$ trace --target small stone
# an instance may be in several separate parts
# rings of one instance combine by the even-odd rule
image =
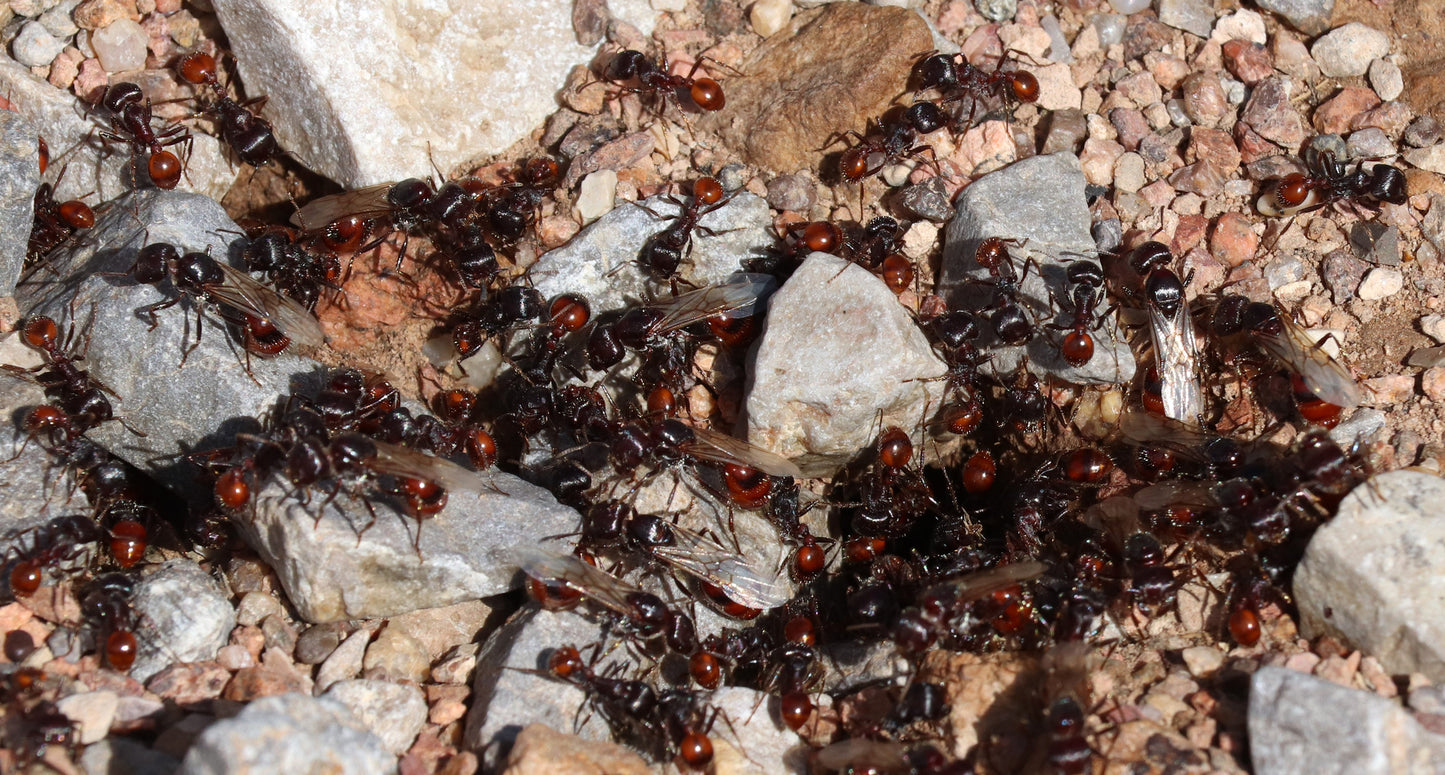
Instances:
[[[746,166],[737,162],[733,162],[724,166],[715,173],[715,177],[726,192],[735,192],[743,188],[746,184],[748,179]]]
[[[42,13],[38,20],[51,34],[61,39],[67,39],[76,34],[79,29],[71,18],[70,3],[62,3]]]
[[[975,176],[986,174],[1001,168],[1014,161],[1018,150],[1008,126],[1005,121],[987,121],[968,130],[959,141],[955,153],[948,158],[968,175]]]
[[[91,44],[101,65],[107,72],[115,73],[144,68],[148,48],[149,36],[138,23],[127,18],[121,18],[103,28],[95,30],[91,36]]]
[[[50,5],[44,0],[11,0],[8,4],[8,10],[17,15],[24,17],[34,18],[41,14]]]
[[[1250,9],[1240,9],[1218,19],[1210,36],[1211,40],[1222,44],[1231,40],[1242,40],[1260,44],[1266,43],[1268,39],[1265,22],[1262,15]]]
[[[1316,109],[1313,122],[1318,131],[1325,134],[1340,134],[1348,130],[1357,117],[1380,104],[1379,99],[1371,89],[1360,87],[1347,87]]]
[[[1143,158],[1136,153],[1131,153],[1122,154],[1115,163],[1114,176],[1114,185],[1117,190],[1125,192],[1137,192],[1145,185],[1145,166]]]
[[[1404,133],[1403,140],[1408,144],[1417,148],[1427,147],[1438,143],[1445,134],[1439,122],[1429,115],[1422,115],[1410,124]]]
[[[1083,152],[1078,158],[1087,182],[1091,184],[1107,186],[1112,184],[1113,170],[1115,162],[1126,151],[1121,144],[1108,140],[1096,140],[1091,138],[1085,142]]]
[[[313,665],[322,664],[340,644],[343,632],[341,624],[329,623],[310,626],[299,635],[295,648],[295,659],[302,664]]]
[[[1428,147],[1412,149],[1404,152],[1403,157],[1409,164],[1422,169],[1439,174],[1445,174],[1445,144],[1436,144]]]
[[[1350,233],[1350,245],[1356,256],[1361,259],[1378,265],[1395,266],[1400,263],[1399,230],[1396,226],[1388,226],[1377,221],[1362,221],[1352,225]]]
[[[1139,110],[1126,108],[1115,108],[1109,112],[1110,123],[1116,128],[1118,142],[1128,151],[1138,151],[1141,140],[1151,132],[1150,127],[1143,114]]]
[[[1196,73],[1186,78],[1182,85],[1184,110],[1186,114],[1194,123],[1206,126],[1215,126],[1228,109],[1225,93],[1217,75],[1209,73]]]
[[[974,4],[978,12],[988,20],[996,23],[1005,22],[1013,19],[1017,12],[1018,6],[1017,0],[974,0]]]
[[[321,665],[316,674],[315,685],[317,691],[324,691],[337,681],[356,677],[362,670],[364,657],[373,632],[367,629],[361,629],[353,633],[344,640]]]
[[[1160,101],[1163,95],[1162,90],[1150,72],[1144,71],[1119,79],[1115,84],[1116,92],[1130,100],[1137,107],[1141,108]]]
[[[37,21],[31,21],[23,24],[11,45],[11,53],[18,62],[30,67],[43,67],[49,65],[65,47],[65,41],[56,37]]]
[[[195,45],[201,33],[200,23],[198,19],[187,10],[182,10],[166,17],[169,29],[169,36],[179,47],[188,49]]]
[[[1342,304],[1354,298],[1355,292],[1366,272],[1370,269],[1369,265],[1353,256],[1350,252],[1343,250],[1336,250],[1325,256],[1321,266],[1321,276],[1324,283],[1332,292],[1335,304]]]
[[[101,29],[122,18],[130,18],[130,13],[123,2],[119,0],[84,0],[75,6],[72,15],[73,20],[79,28],[91,31]]]
[[[1335,29],[1318,39],[1311,48],[1312,55],[1326,77],[1339,78],[1365,75],[1372,61],[1387,55],[1390,50],[1390,39],[1385,33],[1357,22],[1351,22]]]
[[[1039,97],[1036,104],[1042,109],[1051,110],[1080,109],[1082,104],[1082,92],[1074,83],[1070,65],[1057,63],[1033,69],[1039,85]]]
[[[559,732],[544,724],[532,723],[515,734],[515,742],[508,756],[506,772],[521,775],[525,773],[606,773],[610,775],[647,775],[653,771],[636,753],[617,743],[585,740],[576,736]]]
[[[1247,124],[1262,137],[1285,147],[1296,147],[1303,143],[1308,134],[1305,122],[1290,101],[1290,82],[1287,77],[1273,76],[1260,82],[1248,100],[1240,117],[1241,122]]]
[[[283,610],[279,601],[274,595],[254,590],[243,595],[237,607],[236,618],[236,623],[243,625],[257,625],[264,619],[273,614],[280,614]]]
[[[1086,118],[1082,110],[1067,109],[1051,112],[1048,117],[1049,128],[1044,140],[1040,153],[1045,155],[1063,151],[1075,152],[1088,133]]]
[[[1303,282],[1306,278],[1308,269],[1304,261],[1292,254],[1278,257],[1263,269],[1263,275],[1271,290],[1275,291],[1293,283]]]
[[[335,700],[290,694],[256,700],[231,718],[217,721],[206,728],[190,747],[179,771],[191,775],[221,775],[225,773],[275,773],[328,772],[364,775],[396,772],[396,757],[388,752],[380,739],[362,726],[341,703]]]
[[[362,668],[367,676],[390,681],[410,680],[419,683],[425,680],[430,666],[430,657],[423,646],[415,639],[393,626],[388,626],[367,648]]]
[[[361,725],[381,739],[385,747],[398,756],[408,750],[426,722],[427,704],[421,691],[418,687],[375,680],[346,680],[332,685],[321,697],[334,699],[348,708]]]
[[[1415,113],[1406,103],[1395,101],[1382,104],[1356,117],[1350,127],[1353,131],[1371,127],[1379,128],[1392,138],[1399,137],[1411,120],[1415,119]]]
[[[1227,266],[1236,267],[1253,258],[1258,247],[1259,237],[1253,231],[1249,219],[1242,214],[1232,212],[1223,214],[1216,219],[1210,239],[1210,252]]]
[[[1241,163],[1241,154],[1232,136],[1228,132],[1196,126],[1190,133],[1189,145],[1186,150],[1186,160],[1191,163],[1204,162],[1215,168],[1225,177],[1231,176],[1238,170]]]
[[[163,667],[174,662],[194,662],[214,659],[235,625],[235,613],[227,596],[213,577],[191,559],[173,559],[165,562],[154,572],[142,578],[132,596],[132,606],[139,618],[151,626],[142,630],[139,652],[129,674],[137,680],[144,681]]]
[[[1445,400],[1445,368],[1437,366],[1424,371],[1421,376],[1421,390],[1426,397],[1435,402]]]
[[[807,214],[816,203],[816,186],[808,176],[799,173],[775,177],[766,184],[767,190],[766,198],[770,206],[780,211],[789,211]]]
[[[615,193],[618,182],[618,175],[614,170],[604,169],[591,173],[582,179],[580,191],[574,205],[574,210],[583,225],[589,224],[611,210],[615,205]]]
[[[190,706],[218,698],[232,677],[231,672],[217,662],[201,662],[174,664],[162,670],[146,682],[146,687],[149,692],[181,706]]]
[[[1385,158],[1396,154],[1396,149],[1386,133],[1381,128],[1371,127],[1351,133],[1347,142],[1347,149],[1350,158],[1359,159]]]
[[[1363,300],[1372,301],[1389,297],[1399,292],[1403,286],[1403,275],[1398,270],[1386,267],[1378,267],[1369,271],[1360,285],[1357,292],[1358,297]]]
[[[225,669],[232,672],[256,665],[255,660],[245,648],[237,644],[228,644],[220,649],[217,654],[216,661]]]
[[[1213,673],[1223,665],[1224,656],[1219,649],[1208,646],[1197,646],[1184,649],[1180,654],[1190,674],[1197,678],[1203,678]]]
[[[1259,0],[1258,4],[1261,9],[1273,12],[1284,18],[1294,28],[1308,35],[1317,35],[1327,30],[1330,17],[1335,5],[1335,0]]]
[[[1222,49],[1227,69],[1247,85],[1253,85],[1275,73],[1268,50],[1262,44],[1236,39],[1224,43]]]
[[[900,206],[917,216],[933,222],[944,222],[953,216],[954,210],[944,179],[937,177],[932,177],[927,180],[904,189],[899,195],[898,200]]]
[[[1213,8],[1213,3],[1208,0],[1160,0],[1158,7],[1159,21],[1166,25],[1180,29],[1202,38],[1209,38],[1215,23]]]
[[[1110,0],[1110,4],[1117,14],[1130,15],[1139,12],[1148,8],[1151,4],[1151,0]]]
[[[1445,315],[1436,314],[1422,316],[1419,321],[1420,329],[1423,333],[1435,340],[1437,343],[1445,344]]]
[[[1394,100],[1402,94],[1404,86],[1402,72],[1398,65],[1385,58],[1373,60],[1368,71],[1368,78],[1371,85],[1381,100],[1387,102]]]
[[[310,694],[312,687],[294,669],[288,670],[279,666],[262,664],[254,667],[244,668],[234,674],[221,693],[223,699],[235,702],[251,702],[260,698],[297,693]]]
[[[95,743],[106,737],[117,712],[119,698],[116,693],[109,691],[94,691],[71,695],[61,699],[55,704],[58,710],[77,725],[78,737],[76,742],[86,746]]]
[[[72,46],[68,46],[60,52],[52,62],[47,80],[51,85],[63,90],[68,89],[74,81],[79,72],[79,66],[84,57],[78,49]]]
[[[752,5],[749,17],[750,23],[754,32],[765,38],[769,37],[783,29],[791,18],[793,10],[792,0],[759,0]]]

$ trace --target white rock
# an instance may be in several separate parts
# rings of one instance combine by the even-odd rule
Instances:
[[[907,183],[909,174],[912,172],[913,164],[907,161],[902,163],[889,165],[882,170],[880,176],[885,183],[891,187],[901,187]]]
[[[1082,92],[1074,83],[1070,66],[1062,63],[1057,63],[1032,69],[1039,83],[1039,107],[1045,110],[1079,109],[1082,104]]]
[[[914,429],[942,395],[942,382],[928,381],[943,374],[945,368],[916,324],[882,280],[857,265],[821,252],[810,255],[771,300],[764,331],[757,349],[747,401],[748,441],[798,461],[805,472],[829,473],[874,440],[882,414],[882,424]]]
[[[650,5],[655,11],[664,12],[680,12],[686,9],[686,0],[650,0]]]
[[[108,72],[114,73],[140,69],[144,67],[147,53],[148,35],[138,23],[127,18],[120,18],[104,28],[94,31],[91,36],[91,44],[102,67]]]
[[[758,0],[752,6],[749,17],[752,28],[759,35],[766,38],[778,32],[786,26],[792,15],[793,7],[791,0]]]
[[[1398,65],[1386,58],[1373,60],[1369,68],[1368,77],[1372,87],[1381,100],[1388,102],[1396,99],[1403,91],[1404,86],[1402,72]]]
[[[187,753],[178,772],[187,775],[213,775],[268,772],[275,773],[327,772],[342,775],[393,773],[397,767],[397,758],[386,751],[380,739],[365,729],[340,702],[327,698],[317,698],[292,693],[261,698],[246,706],[236,716],[213,723],[197,737]]]
[[[1437,144],[1427,147],[1407,150],[1403,154],[1403,158],[1410,164],[1415,167],[1439,174],[1445,174],[1445,144]]]
[[[1216,670],[1223,664],[1224,654],[1217,648],[1209,646],[1197,646],[1184,649],[1180,654],[1190,674],[1197,678],[1205,677]]]
[[[574,208],[575,213],[584,225],[588,225],[615,207],[615,194],[618,181],[618,174],[611,169],[594,172],[583,178]]]
[[[570,0],[547,0],[443,4],[417,0],[361,0],[345,3],[297,3],[286,0],[215,0],[217,11],[230,39],[248,94],[267,94],[279,142],[307,166],[352,188],[424,174],[431,168],[428,153],[443,170],[502,151],[527,134],[557,107],[555,92],[572,66],[588,62],[593,51],[576,43],[570,22]]]
[[[1386,267],[1378,267],[1369,271],[1357,291],[1358,297],[1366,301],[1384,299],[1397,293],[1403,288],[1403,275],[1397,270]]]
[[[1390,50],[1390,39],[1385,33],[1357,22],[1351,22],[1335,29],[1318,39],[1309,50],[1325,76],[1334,78],[1364,75],[1373,60],[1387,55]]]
[[[1264,17],[1256,11],[1248,9],[1241,9],[1217,20],[1210,39],[1222,43],[1238,38],[1262,45],[1267,42],[1267,34]]]
[[[426,721],[427,705],[422,692],[417,686],[393,683],[386,681],[358,679],[341,681],[332,685],[321,697],[336,700],[347,707],[363,727],[375,734],[393,754],[401,755],[408,750]]]
[[[134,679],[144,681],[171,663],[213,660],[235,626],[235,611],[220,584],[194,561],[186,558],[176,558],[165,562],[159,569],[143,578],[136,586],[131,604],[145,625],[138,632],[139,649],[136,661],[129,672]]]
[[[65,46],[65,42],[56,37],[39,22],[31,21],[23,24],[11,44],[11,52],[17,62],[30,67],[43,67],[49,65]]]
[[[1422,316],[1419,320],[1421,331],[1439,343],[1445,344],[1445,315],[1437,314]]]
[[[1115,161],[1114,170],[1114,185],[1117,190],[1130,193],[1138,192],[1145,184],[1145,164],[1143,158],[1137,153],[1129,152],[1122,155]]]
[[[106,737],[115,718],[119,700],[118,694],[110,691],[92,691],[72,695],[59,700],[56,704],[61,713],[77,725],[79,734],[77,742],[83,745],[90,745]]]
[[[1308,547],[1294,578],[1294,594],[1299,608],[1301,633],[1310,638],[1329,633],[1378,658],[1391,674],[1423,673],[1437,683],[1445,679],[1445,603],[1438,591],[1445,586],[1445,516],[1439,508],[1445,501],[1445,479],[1418,471],[1402,470],[1383,474],[1358,487],[1343,500],[1335,517],[1320,528]]]

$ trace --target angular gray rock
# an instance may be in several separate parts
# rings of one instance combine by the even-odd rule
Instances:
[[[1208,0],[1160,0],[1158,7],[1159,11],[1159,21],[1166,25],[1189,32],[1202,38],[1209,38],[1214,25],[1214,16],[1213,3]]]
[[[225,645],[235,624],[235,612],[222,585],[193,560],[179,558],[166,561],[159,569],[144,576],[136,586],[132,598],[132,606],[144,623],[138,632],[138,654],[130,673],[131,677],[143,682],[170,664],[213,660],[220,648]]]
[[[510,556],[513,547],[531,545],[543,537],[577,530],[577,512],[558,503],[549,492],[504,473],[477,474],[476,492],[451,492],[443,511],[420,523],[420,558],[413,544],[419,522],[396,511],[387,500],[373,501],[377,522],[362,534],[357,534],[371,519],[365,507],[349,495],[340,495],[316,518],[323,495],[314,492],[309,505],[286,493],[290,486],[275,481],[258,496],[255,512],[237,522],[241,533],[275,571],[300,617],[311,623],[385,617],[503,593],[513,588],[517,569]]]
[[[1330,633],[1373,656],[1392,674],[1423,673],[1435,681],[1445,681],[1445,602],[1438,593],[1445,583],[1445,522],[1439,505],[1445,502],[1445,479],[1419,471],[1401,470],[1380,475],[1358,487],[1343,500],[1336,516],[1317,530],[1294,577],[1294,596],[1299,608],[1301,632],[1308,638]]]
[[[580,688],[545,676],[550,650],[566,645],[580,647],[600,639],[600,626],[574,612],[552,612],[531,606],[517,613],[488,639],[478,659],[472,686],[471,707],[466,720],[464,743],[468,750],[485,751],[486,764],[506,761],[508,750],[520,731],[534,722],[590,740],[611,740],[610,730],[599,714],[577,713],[587,698]]]
[[[259,699],[246,706],[235,717],[215,722],[198,736],[188,751],[178,771],[179,775],[233,775],[268,773],[328,772],[337,775],[367,775],[396,772],[397,758],[386,751],[382,740],[370,732],[337,700],[291,693]]]
[[[1258,775],[1291,775],[1297,773],[1337,773],[1353,775],[1378,775],[1439,772],[1445,764],[1445,737],[1428,732],[1397,702],[1284,668],[1267,665],[1254,674],[1251,684],[1248,719],[1251,764]]]
[[[588,299],[594,316],[670,294],[669,283],[651,281],[647,270],[637,262],[645,241],[670,225],[679,208],[662,196],[653,196],[639,204],[623,203],[582,230],[568,243],[541,256],[528,272],[533,285],[548,299],[563,293],[579,293]],[[720,282],[742,269],[742,261],[758,256],[774,243],[771,212],[765,200],[745,191],[734,196],[727,204],[703,216],[698,226],[715,234],[694,231],[691,253],[683,258],[680,279],[697,287]]]
[[[947,230],[938,291],[954,305],[973,310],[988,303],[992,287],[968,281],[989,279],[989,273],[973,259],[980,241],[993,237],[1023,241],[1008,248],[1018,271],[1023,272],[1023,260],[1030,257],[1040,265],[1029,270],[1021,285],[1022,302],[1038,324],[1036,336],[1024,346],[992,348],[992,360],[982,368],[1000,376],[1012,374],[1026,353],[1031,371],[1079,384],[1119,384],[1132,378],[1136,368],[1133,354],[1111,322],[1092,332],[1096,348],[1092,359],[1082,367],[1072,367],[1059,355],[1060,332],[1041,327],[1047,323],[1067,324],[1069,316],[1058,310],[1051,298],[1070,299],[1064,268],[1072,261],[1096,255],[1096,243],[1091,234],[1091,218],[1084,195],[1085,181],[1078,158],[1068,151],[1029,158],[979,178],[961,192],[955,204],[958,209]],[[984,335],[990,341],[996,341],[991,331]]]
[[[1335,4],[1335,0],[1259,0],[1258,5],[1261,9],[1276,13],[1292,26],[1308,35],[1317,35],[1328,29],[1329,20]]]
[[[335,699],[350,710],[352,714],[367,729],[381,739],[388,750],[399,756],[407,751],[426,722],[427,706],[423,693],[417,686],[400,684],[383,681],[359,679],[342,681],[332,685],[320,698]]]
[[[773,775],[799,775],[810,772],[808,761],[810,749],[795,733],[780,722],[773,707],[778,700],[751,689],[740,687],[724,687],[713,693],[707,700],[721,711],[721,716],[734,721],[731,725],[725,722],[716,724],[710,735],[715,740],[715,750],[721,743],[730,746],[732,751],[717,754],[717,772],[746,772]],[[723,756],[737,756],[739,761],[730,769],[723,765]]]
[[[33,224],[34,196],[39,184],[37,132],[32,123],[18,114],[8,111],[0,111],[0,297],[12,296],[26,257],[28,238]]]
[[[893,425],[912,431],[920,426],[937,408],[943,392],[944,363],[934,353],[922,331],[881,279],[859,266],[827,253],[812,253],[772,298],[749,373],[745,419],[748,441],[794,460],[807,475],[828,475],[875,440],[880,428]]]
[[[50,148],[51,162],[46,178],[53,181],[62,169],[67,170],[55,194],[61,202],[91,192],[96,198],[86,199],[92,203],[114,199],[134,187],[127,182],[134,175],[127,152],[117,144],[107,145],[94,136],[95,132],[109,126],[90,108],[68,92],[57,89],[32,74],[29,69],[7,58],[0,57],[0,92],[12,101],[15,111],[31,122]],[[237,176],[215,138],[193,132],[194,139],[185,175],[177,188],[221,199]]]
[[[146,436],[134,435],[119,423],[108,423],[90,432],[90,437],[132,464],[172,485],[194,484],[196,469],[183,458],[197,448],[231,445],[240,417],[260,417],[274,407],[278,398],[296,387],[319,387],[322,370],[313,360],[288,353],[269,359],[251,358],[252,379],[245,373],[241,349],[210,313],[199,344],[181,368],[182,348],[195,341],[196,316],[188,301],[158,313],[154,330],[136,311],[170,296],[171,285],[139,285],[128,274],[139,248],[148,243],[167,242],[185,251],[209,251],[220,259],[228,256],[240,231],[216,202],[201,195],[151,190],[126,195],[98,218],[89,238],[68,251],[53,254],[47,271],[33,273],[23,281],[16,296],[24,313],[50,315],[64,329],[75,314],[77,328],[92,333],[85,363],[94,376],[119,395],[115,411]]]
[[[351,188],[429,174],[432,159],[444,171],[475,158],[501,152],[528,133],[557,108],[556,91],[572,66],[589,62],[593,50],[576,43],[569,0],[443,5],[414,1],[399,3],[370,0],[337,5],[288,2],[284,0],[216,0],[214,5],[228,34],[247,92],[269,96],[268,116],[274,123],[279,142],[310,168]]]

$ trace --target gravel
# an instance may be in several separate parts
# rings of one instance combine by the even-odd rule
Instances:
[[[238,775],[242,773],[327,771],[339,775],[369,775],[396,772],[396,757],[388,753],[382,740],[365,728],[340,701],[328,698],[312,698],[296,693],[257,699],[244,707],[235,717],[215,722],[197,737],[181,764],[179,775]]]

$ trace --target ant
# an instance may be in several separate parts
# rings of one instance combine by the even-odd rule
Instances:
[[[4,365],[5,370],[15,375],[29,378],[44,388],[46,396],[57,402],[58,407],[50,407],[64,417],[51,417],[43,413],[32,412],[26,424],[39,423],[32,431],[46,424],[56,428],[67,424],[80,434],[116,417],[109,396],[115,396],[114,392],[76,365],[85,358],[74,346],[75,331],[73,327],[62,340],[54,320],[44,315],[27,318],[22,327],[22,337],[26,344],[42,354],[44,361],[42,365],[28,370]],[[126,425],[131,432],[143,437],[144,433]],[[81,350],[88,349],[89,336]]]
[[[1166,417],[1183,423],[1198,423],[1204,412],[1204,400],[1199,365],[1200,361],[1193,323],[1185,289],[1193,274],[1182,281],[1168,265],[1173,261],[1173,255],[1163,243],[1151,241],[1142,244],[1131,253],[1128,264],[1143,278],[1143,293],[1148,314],[1155,359],[1154,373],[1160,378],[1160,408]]]
[[[37,262],[72,236],[76,231],[93,227],[95,223],[95,213],[89,205],[79,199],[56,203],[52,183],[45,182],[37,188],[34,199],[34,220],[27,247],[26,260],[27,265]]]
[[[1095,342],[1090,332],[1099,328],[1104,324],[1113,307],[1100,314],[1096,314],[1097,305],[1104,297],[1102,290],[1104,282],[1102,270],[1098,264],[1085,260],[1076,260],[1068,265],[1066,272],[1067,281],[1072,285],[1072,298],[1069,311],[1073,318],[1067,325],[1049,324],[1049,328],[1068,331],[1060,343],[1060,353],[1069,365],[1081,368],[1092,360],[1095,350]]]
[[[1361,164],[1351,173],[1346,172],[1345,164],[1337,160],[1331,151],[1321,151],[1312,146],[1305,151],[1305,173],[1292,173],[1275,182],[1257,201],[1257,209],[1266,216],[1287,216],[1320,208],[1343,200],[1377,211],[1382,203],[1405,204],[1408,195],[1403,172],[1394,166],[1379,163],[1367,172]]]
[[[954,126],[972,126],[979,102],[992,97],[1007,105],[1037,102],[1040,89],[1036,76],[1026,71],[1015,69],[1004,70],[1002,61],[994,71],[986,71],[968,62],[961,53],[952,55],[933,53],[920,60],[914,68],[914,76],[921,92],[931,88],[941,93],[943,103],[957,102],[970,97],[969,119]]]
[[[614,56],[605,69],[604,79],[618,85],[635,80],[638,86],[621,88],[623,93],[671,95],[675,98],[679,90],[685,89],[694,104],[703,111],[714,112],[722,109],[727,104],[722,87],[716,80],[706,77],[694,78],[704,60],[715,61],[705,57],[699,57],[685,76],[672,75],[666,72],[665,60],[655,63],[644,53],[634,50],[624,50]]]
[[[992,286],[993,292],[990,300],[984,307],[988,312],[987,318],[998,339],[1006,345],[1016,346],[1025,344],[1035,336],[1034,325],[1022,304],[1021,287],[1031,268],[1038,269],[1032,257],[1025,259],[1022,272],[1016,270],[1008,248],[1009,243],[1019,244],[1014,240],[995,237],[982,239],[975,249],[975,261],[989,272],[991,280],[972,280],[971,282]]]
[[[222,139],[232,151],[243,163],[258,167],[267,164],[282,153],[277,142],[271,124],[251,110],[252,105],[258,112],[268,99],[264,96],[239,103],[229,97],[219,82],[217,61],[211,55],[201,52],[194,52],[181,58],[176,66],[177,73],[186,81],[194,85],[207,87],[211,93],[211,101],[201,106],[202,114],[213,114]]]
[[[175,188],[180,181],[185,166],[182,160],[165,148],[183,144],[183,156],[188,158],[192,139],[189,129],[178,125],[157,132],[152,125],[152,109],[150,101],[135,83],[122,82],[111,85],[102,96],[101,105],[110,114],[111,132],[99,131],[99,136],[105,140],[129,143],[137,155],[147,155],[146,173],[156,187],[169,190]]]
[[[640,263],[658,280],[670,280],[674,283],[678,282],[677,275],[682,260],[691,249],[694,231],[709,237],[715,232],[698,224],[704,216],[726,205],[731,198],[715,178],[703,177],[695,181],[691,198],[686,203],[671,195],[664,199],[680,209],[670,226],[649,238],[642,249]],[[666,217],[641,204],[637,205],[656,218]]]
[[[843,139],[852,138],[857,141],[855,145],[843,151],[838,161],[839,171],[846,182],[859,182],[861,199],[864,179],[881,171],[885,168],[921,156],[926,152],[937,170],[937,164],[931,145],[914,145],[918,137],[941,128],[945,120],[936,105],[926,102],[919,102],[905,109],[900,106],[889,111],[863,135],[851,130],[825,144],[824,149]]]

